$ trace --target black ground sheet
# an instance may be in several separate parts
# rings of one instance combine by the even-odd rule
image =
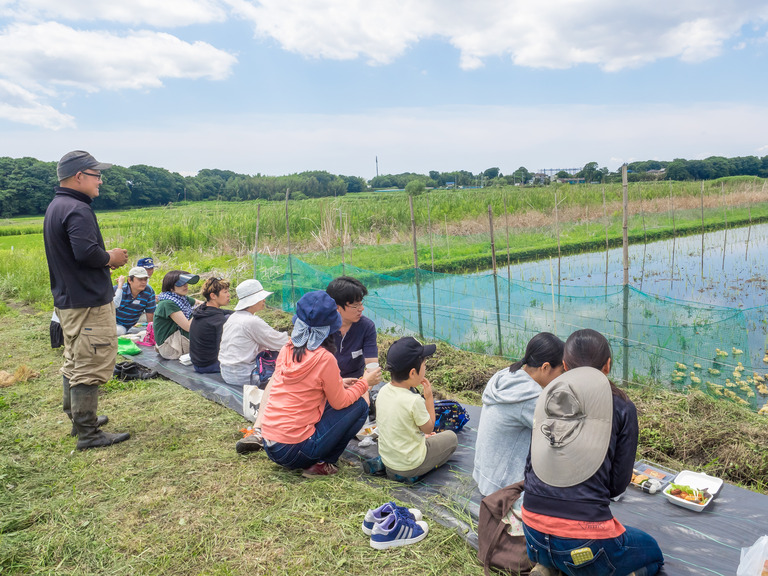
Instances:
[[[699,513],[673,505],[661,494],[646,494],[630,486],[620,500],[611,505],[614,515],[625,525],[642,529],[656,538],[664,554],[665,566],[661,574],[672,576],[706,575],[733,576],[739,563],[741,548],[750,546],[761,536],[768,533],[768,497],[726,483],[709,506]],[[457,529],[471,546],[477,548],[477,537],[471,527],[476,524],[481,497],[472,478],[476,429],[480,416],[480,407],[466,406],[471,420],[459,435],[459,447],[447,465],[431,473],[422,481],[412,485],[397,484],[396,495],[403,501],[427,511],[434,520]],[[135,363],[152,368],[180,385],[242,414],[242,391],[225,383],[218,374],[208,375],[197,374],[192,367],[160,358],[154,350],[142,348],[142,353],[131,358]],[[368,458],[377,454],[376,446],[360,448],[354,439],[347,448],[349,459]]]

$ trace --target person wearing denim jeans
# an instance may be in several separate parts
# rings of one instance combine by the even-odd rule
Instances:
[[[285,444],[277,442],[264,441],[264,447],[265,451],[271,460],[289,469],[306,469],[319,462],[336,463],[349,442],[363,426],[368,413],[368,404],[363,398],[359,398],[352,405],[340,410],[335,410],[327,403],[320,421],[315,424],[315,433],[307,439],[296,444]]]
[[[547,566],[554,566],[568,574],[590,576],[624,575],[641,576],[651,576],[659,571],[663,563],[663,555],[655,539],[639,529],[627,526],[624,533],[615,538],[599,540],[595,539],[561,538],[543,533],[524,525],[528,556],[534,562]],[[577,565],[574,563],[572,552],[589,547],[593,558]]]
[[[534,413],[531,446],[525,469],[525,490],[522,512],[528,557],[537,563],[530,574],[553,574],[616,576],[652,576],[659,572],[664,562],[662,551],[653,537],[635,528],[623,526],[613,515],[610,508],[611,500],[624,493],[631,480],[639,433],[636,408],[626,393],[608,379],[612,360],[610,345],[604,336],[590,328],[574,332],[566,341],[563,356],[565,372],[548,384],[537,401]]]
[[[280,350],[273,375],[262,402],[261,419],[261,432],[266,453],[275,462],[289,469],[304,468],[303,476],[331,475],[338,471],[336,464],[349,440],[361,429],[368,413],[369,400],[368,389],[379,381],[381,368],[366,371],[361,378],[342,379],[336,358],[333,334],[339,329],[342,321],[333,298],[324,292],[308,292],[297,302],[293,328],[289,342]]]

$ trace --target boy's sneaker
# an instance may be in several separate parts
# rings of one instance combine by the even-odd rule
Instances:
[[[311,478],[317,476],[326,476],[336,474],[340,469],[334,464],[322,462],[319,462],[304,470],[303,469],[302,476],[306,478]]]
[[[381,550],[393,547],[403,546],[415,543],[422,540],[427,536],[428,530],[428,525],[423,521],[417,521],[396,511],[390,514],[379,523],[374,524],[370,538],[370,546],[375,549]]]
[[[370,536],[372,532],[374,525],[382,521],[387,517],[398,512],[406,517],[416,521],[422,520],[422,514],[420,510],[403,507],[397,505],[393,502],[389,502],[375,509],[369,509],[366,514],[362,524],[362,529],[365,534]]]

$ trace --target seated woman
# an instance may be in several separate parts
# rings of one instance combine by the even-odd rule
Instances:
[[[630,483],[637,448],[638,430],[636,408],[627,395],[607,378],[611,365],[611,348],[605,337],[592,329],[575,331],[566,341],[564,353],[565,373],[551,382],[540,396],[535,409],[531,449],[525,472],[525,488],[522,515],[529,559],[538,563],[530,574],[547,575],[566,573],[655,575],[664,563],[662,552],[653,537],[638,529],[624,526],[611,514],[610,499],[622,494]]]
[[[189,285],[199,282],[199,276],[180,270],[174,270],[169,272],[164,276],[162,284],[162,291],[158,298],[153,325],[157,352],[165,359],[176,359],[189,352],[189,336],[190,320],[194,306],[203,302],[187,296]]]
[[[486,496],[504,487],[523,480],[526,461],[530,447],[531,433],[536,402],[543,388],[564,371],[562,363],[564,343],[554,334],[545,332],[536,335],[528,343],[523,358],[492,376],[482,395],[483,406],[478,427],[473,476],[482,495]]]
[[[230,302],[229,281],[217,278],[210,278],[205,281],[201,292],[207,301],[194,310],[189,330],[189,352],[195,371],[199,373],[218,373],[220,369],[218,357],[224,324],[233,311],[222,309]]]
[[[347,445],[364,424],[369,410],[368,389],[380,376],[381,369],[365,372],[362,378],[344,382],[334,355],[333,335],[342,325],[335,301],[323,291],[306,293],[297,303],[293,329],[290,342],[280,351],[270,385],[271,391],[263,409],[262,433],[264,440],[264,449],[271,460],[289,469],[304,469],[302,476],[331,475],[339,471],[336,463]]]
[[[229,384],[242,387],[251,383],[251,375],[256,367],[256,360],[259,353],[266,350],[279,351],[289,340],[287,333],[276,331],[255,313],[265,308],[265,299],[273,293],[264,290],[261,283],[253,278],[239,284],[236,289],[238,300],[235,311],[227,320],[223,327],[218,357],[222,378]]]

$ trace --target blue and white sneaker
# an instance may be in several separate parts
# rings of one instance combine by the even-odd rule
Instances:
[[[391,501],[373,510],[369,509],[366,514],[362,524],[362,529],[365,534],[370,536],[373,528],[375,524],[380,522],[397,510],[402,514],[416,521],[422,520],[422,514],[420,510],[416,509],[411,509],[399,506]]]
[[[403,514],[396,510],[394,513],[390,514],[380,522],[374,525],[370,538],[370,546],[375,549],[381,550],[393,547],[403,546],[413,544],[422,540],[428,535],[428,526],[426,522],[422,521],[417,521]]]

